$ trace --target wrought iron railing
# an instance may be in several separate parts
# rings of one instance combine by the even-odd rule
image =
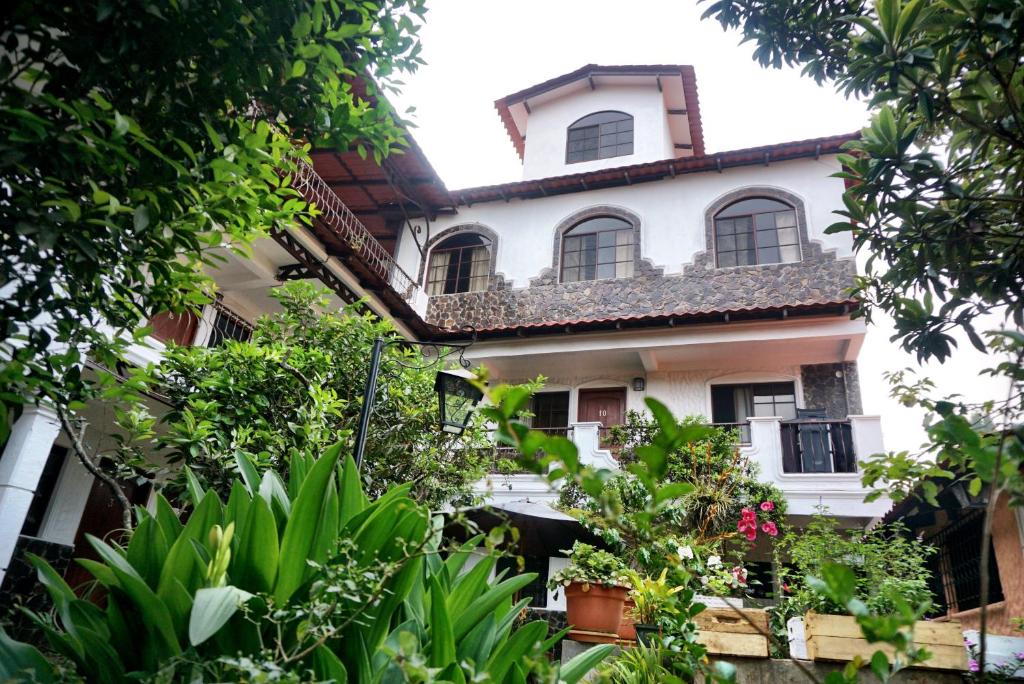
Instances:
[[[246,342],[251,338],[254,328],[252,324],[224,305],[223,301],[218,297],[204,312],[203,317],[207,331],[206,338],[201,342],[202,346],[215,347],[228,340]],[[195,340],[198,345],[200,340]]]
[[[781,437],[783,456],[783,470],[787,473],[852,473],[857,471],[856,455],[854,451],[851,422],[846,420],[799,419],[781,422]]]
[[[495,444],[491,453],[490,473],[511,474],[529,472],[519,464],[519,451],[514,447],[499,444]],[[572,439],[572,427],[554,427],[540,428],[530,428],[542,432],[550,436],[560,436]]]
[[[398,265],[394,258],[372,235],[369,231],[315,170],[312,166],[300,161],[291,185],[308,202],[314,205],[319,213],[319,219],[335,233],[353,253],[359,256],[369,269],[382,279],[407,302],[412,302],[418,289],[416,282]]]

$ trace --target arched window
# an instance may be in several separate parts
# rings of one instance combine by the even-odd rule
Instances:
[[[431,253],[427,279],[427,291],[429,295],[447,294],[482,291],[487,289],[489,281],[491,241],[476,233],[461,233],[445,239],[433,249]]]
[[[569,126],[567,134],[567,144],[566,163],[572,163],[633,154],[633,117],[623,112],[615,111],[602,111],[585,116]]]
[[[715,215],[715,249],[718,267],[793,262],[800,260],[800,247],[795,208],[778,200],[763,198],[749,198],[733,203]]]
[[[621,218],[603,216],[585,220],[564,233],[562,239],[561,282],[573,282],[600,279],[629,277],[633,276],[634,256],[634,226]]]

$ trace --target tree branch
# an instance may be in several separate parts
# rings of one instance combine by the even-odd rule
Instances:
[[[91,474],[109,487],[122,508],[122,520],[124,529],[128,531],[132,530],[132,505],[122,489],[115,479],[103,471],[87,452],[82,441],[82,434],[75,429],[69,417],[63,408],[58,406],[56,410],[64,430],[71,441],[73,450],[82,464]]]

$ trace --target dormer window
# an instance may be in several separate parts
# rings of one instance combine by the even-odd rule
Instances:
[[[585,116],[569,126],[567,133],[567,145],[566,162],[572,163],[602,159],[633,154],[633,117],[623,112],[615,111],[602,111]]]
[[[765,198],[750,198],[733,203],[715,215],[715,249],[718,267],[724,267],[793,262],[800,261],[800,244],[794,207],[776,200]]]
[[[602,215],[582,222],[564,233],[562,240],[561,282],[572,282],[602,279],[632,277],[634,264],[634,227],[626,220]]]
[[[487,289],[489,280],[491,256],[491,241],[482,236],[474,233],[461,233],[444,240],[431,251],[427,281],[427,294],[432,295],[450,294],[483,291]]]

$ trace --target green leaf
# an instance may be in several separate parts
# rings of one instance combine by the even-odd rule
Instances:
[[[248,601],[254,595],[233,586],[204,588],[197,591],[193,603],[189,624],[189,641],[191,645],[198,646],[218,632],[244,603]]]
[[[487,669],[493,681],[498,682],[503,681],[509,669],[524,656],[531,653],[537,645],[541,643],[548,631],[548,622],[541,620],[530,622],[519,629],[495,651],[487,665]]]
[[[275,600],[283,606],[312,570],[306,561],[314,547],[328,487],[332,486],[334,472],[343,444],[337,443],[326,451],[316,463],[303,483],[288,520],[281,542],[278,576],[274,594]]]
[[[259,488],[260,480],[258,472],[249,455],[239,450],[236,450],[234,456],[236,464],[243,481],[244,485],[250,494],[255,494]]]
[[[559,674],[559,680],[565,684],[577,684],[599,663],[611,654],[616,647],[611,644],[601,644],[581,653],[573,658],[569,662],[562,665]]]
[[[880,651],[875,651],[871,658],[870,665],[871,670],[880,681],[887,681],[889,674],[889,662],[884,652]]]
[[[443,668],[456,660],[456,651],[454,635],[443,589],[436,576],[431,575],[430,580],[430,631],[431,641],[429,663],[431,667]]]
[[[169,550],[169,545],[157,521],[153,518],[148,516],[143,518],[132,534],[127,553],[128,562],[137,570],[149,586],[153,588],[157,588],[161,571]]]
[[[312,663],[314,671],[319,681],[332,681],[338,684],[344,684],[349,681],[348,674],[346,669],[343,663],[333,651],[325,645],[321,645],[312,653]]]
[[[340,487],[339,516],[339,526],[343,528],[354,517],[365,510],[369,503],[363,491],[359,472],[351,455],[347,454],[344,459]]]
[[[456,640],[460,639],[487,615],[492,613],[501,602],[526,586],[536,578],[536,573],[527,573],[506,580],[491,588],[477,599],[454,620],[453,633]]]
[[[305,61],[300,59],[293,62],[291,70],[291,78],[300,78],[306,73],[307,65]]]
[[[57,681],[53,668],[42,654],[33,646],[12,640],[0,626],[0,681],[8,682],[15,682],[28,681],[44,683]]]
[[[278,569],[279,559],[279,543],[276,522],[268,504],[261,496],[254,496],[248,511],[247,519],[238,539],[238,545],[229,570],[232,582],[242,588],[258,593],[266,593],[272,590]]]

